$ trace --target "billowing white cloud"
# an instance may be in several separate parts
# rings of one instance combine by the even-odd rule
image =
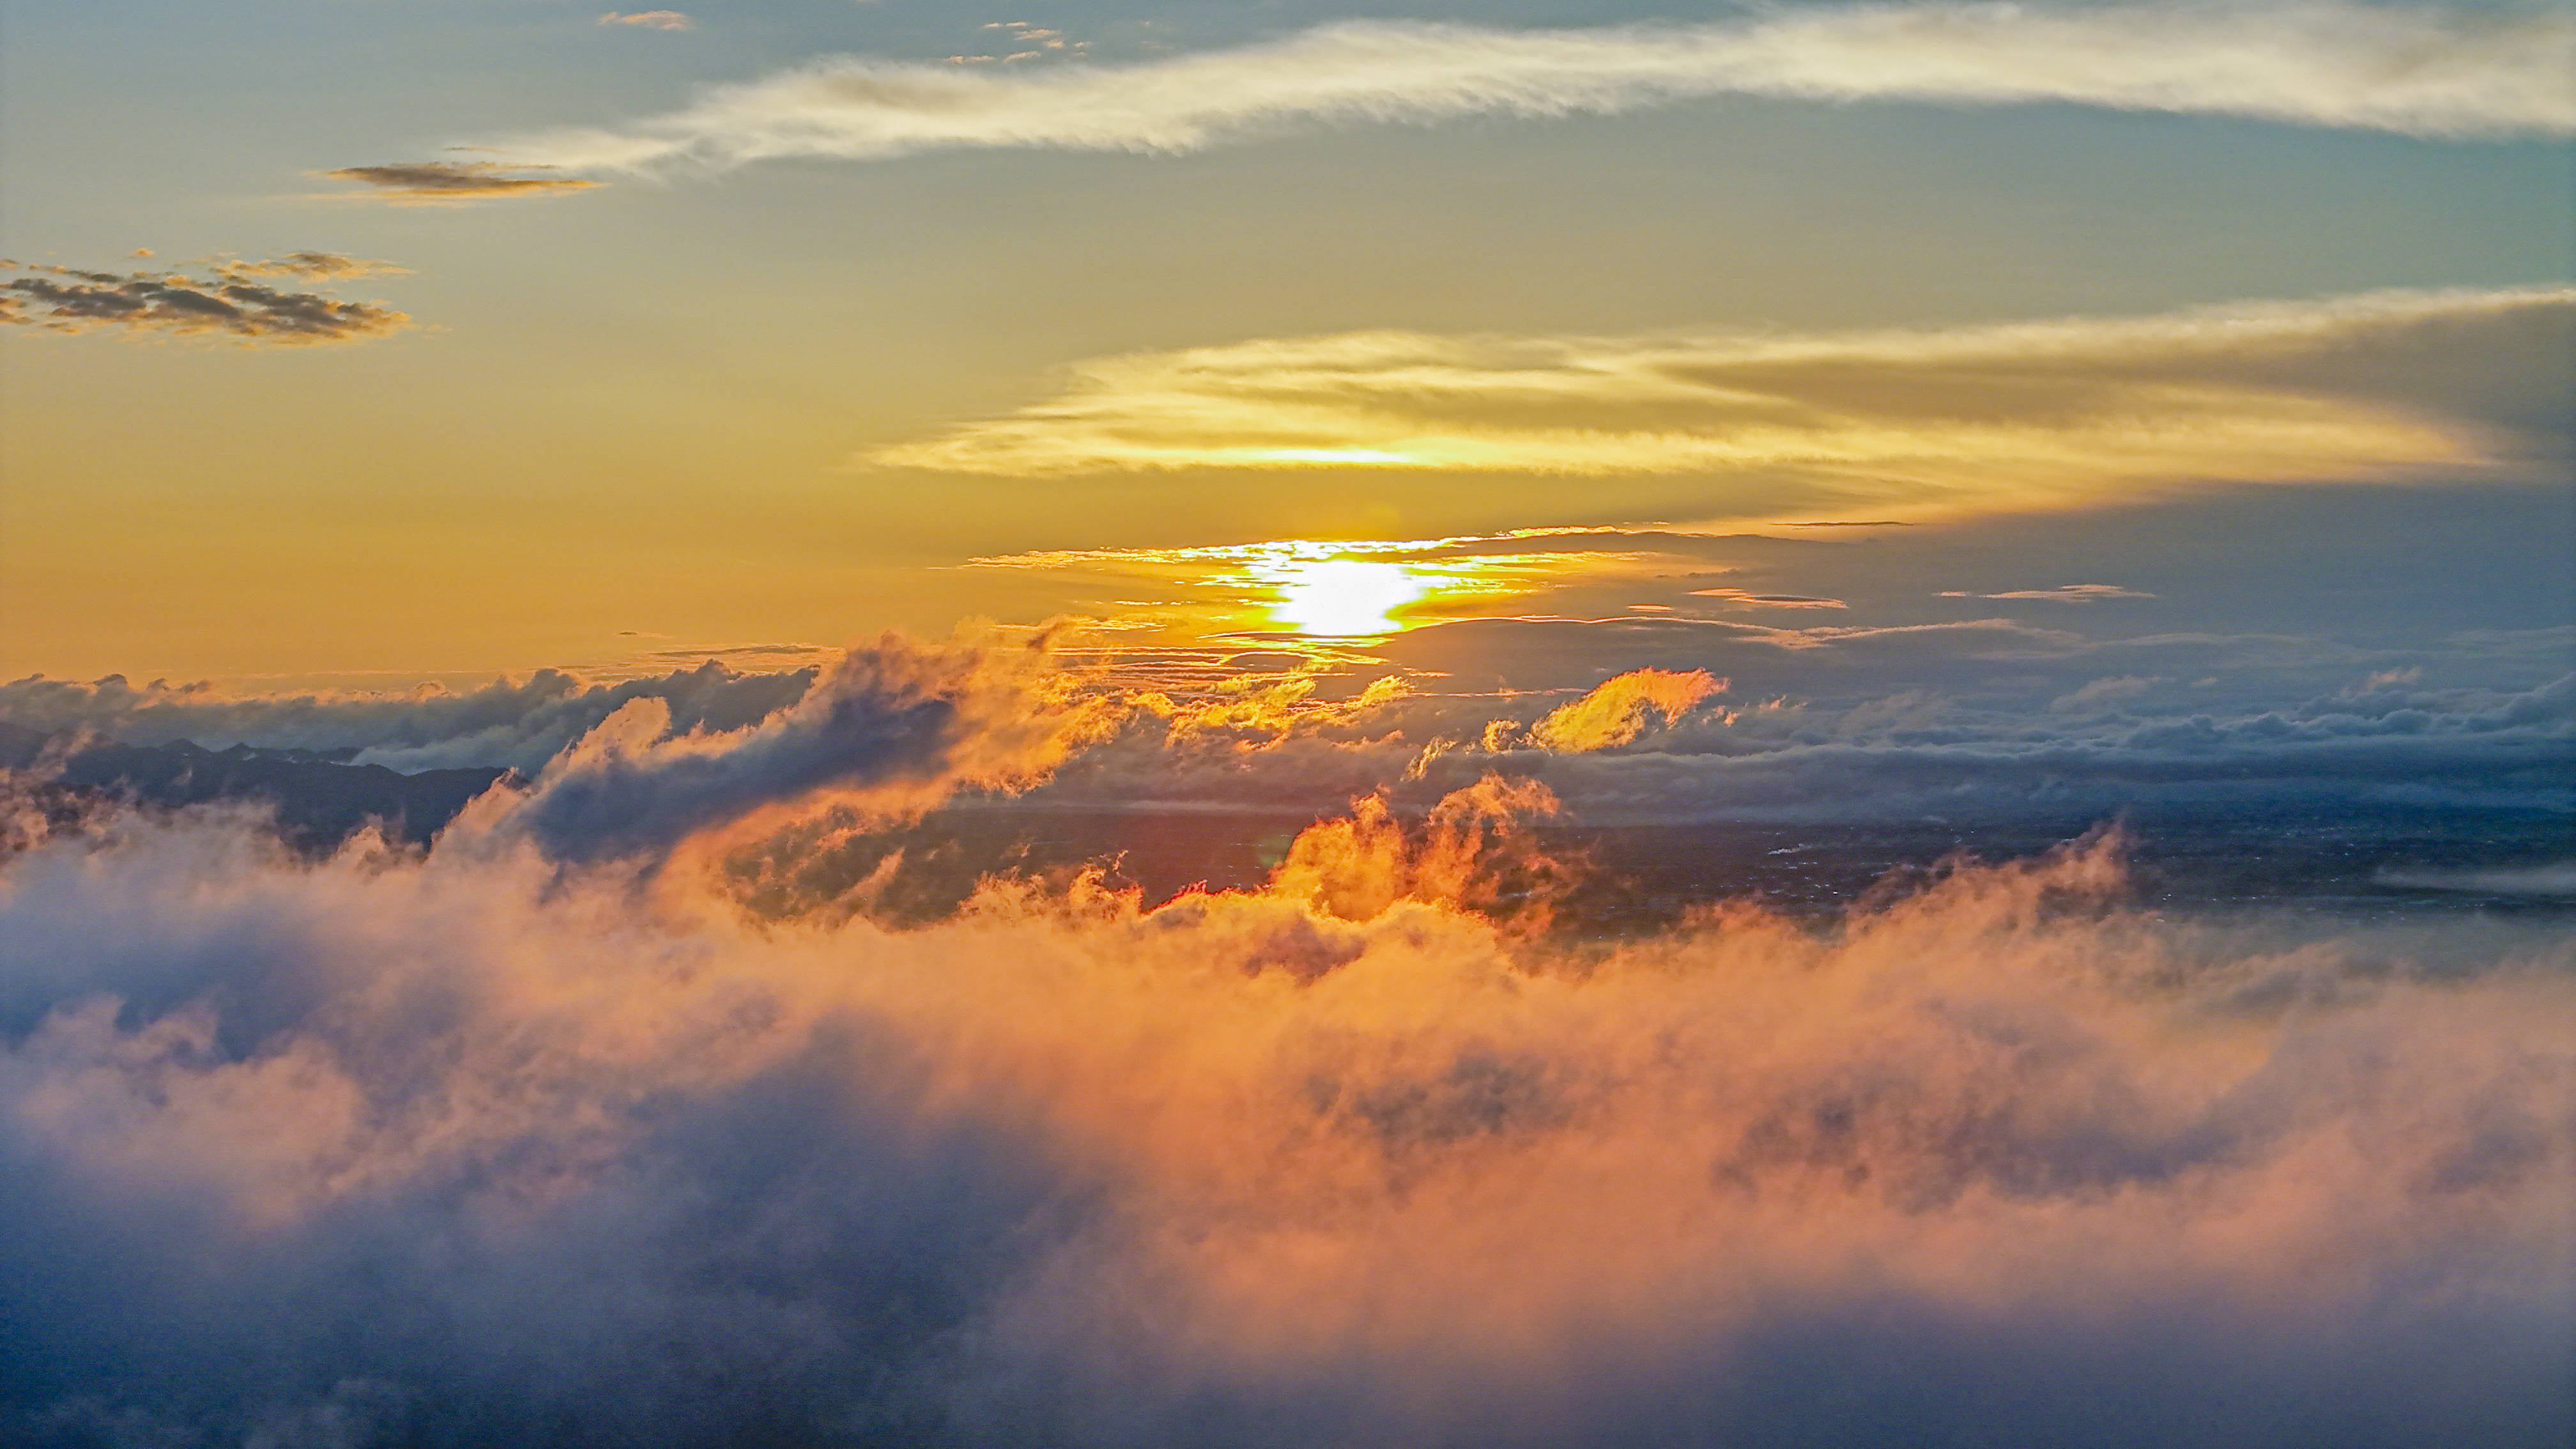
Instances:
[[[1022,475],[1181,467],[1406,469],[1596,474],[1701,472],[1728,478],[1706,516],[1756,516],[1823,497],[1904,517],[2080,500],[2142,485],[2367,477],[2493,461],[2559,428],[2576,289],[2530,288],[2489,291],[2383,292],[2315,302],[2248,303],[2139,318],[2065,320],[1842,334],[1688,333],[1617,337],[1351,333],[1125,355],[1075,364],[1057,395],[1000,417],[868,455],[878,464]]]
[[[1545,31],[1406,22],[1343,22],[1265,44],[1115,67],[1069,66],[1010,71],[845,56],[707,93],[685,109],[620,125],[523,136],[502,148],[520,160],[577,168],[646,168],[686,162],[725,166],[790,155],[874,159],[946,147],[1036,147],[1163,152],[1191,151],[1288,126],[1345,122],[1431,123],[1466,116],[1613,113],[1709,95],[1980,104],[2057,102],[2125,109],[2220,114],[2439,137],[2563,133],[2576,127],[2576,93],[2565,82],[2576,53],[2576,24],[2563,14],[2496,14],[2341,3],[2266,5],[2147,3],[2088,6],[1937,4],[1785,9],[1700,25]]]
[[[1746,907],[1625,940],[1532,937],[1477,909],[1562,879],[1510,825],[1544,793],[1489,785],[1416,829],[1369,810],[1306,833],[1272,888],[1146,904],[1086,888],[990,887],[953,920],[897,931],[862,913],[753,917],[715,876],[672,878],[659,896],[512,852],[368,850],[297,862],[222,818],[4,821],[19,847],[0,858],[1,1410],[26,1444],[736,1443],[1110,1446],[1836,1444],[1854,1449],[1981,1442],[1995,1422],[2045,1443],[2544,1444],[2567,1423],[2566,1101],[2576,960],[2555,922],[2450,918],[2386,927],[2292,915],[2194,920],[2122,907],[2118,851],[2104,844],[1947,878],[1818,930]]]
[[[658,696],[628,700],[551,763],[524,797],[497,790],[467,813],[461,831],[532,841],[555,859],[660,859],[689,839],[725,837],[738,830],[774,830],[797,815],[831,808],[878,820],[920,810],[968,787],[1002,791],[1043,777],[1078,737],[1083,719],[1040,652],[968,645],[923,650],[892,638],[846,652],[789,706],[756,724],[728,732],[674,734],[670,706]]]

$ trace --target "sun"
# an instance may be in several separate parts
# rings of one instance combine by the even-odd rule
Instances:
[[[1321,636],[1361,636],[1389,634],[1401,627],[1391,617],[1392,611],[1418,599],[1430,590],[1431,584],[1400,564],[1340,558],[1290,562],[1272,575],[1282,595],[1270,611],[1302,634]]]

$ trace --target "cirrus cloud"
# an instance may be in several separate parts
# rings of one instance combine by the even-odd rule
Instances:
[[[792,156],[878,159],[949,147],[1016,147],[1184,153],[1290,126],[1340,122],[1433,123],[1467,116],[1609,114],[1728,93],[1795,100],[1999,104],[2068,103],[2129,110],[2216,114],[2435,137],[2562,134],[2576,128],[2576,98],[2563,81],[2576,51],[2576,25],[2563,15],[2503,16],[2337,3],[2241,8],[2183,2],[2085,6],[1918,4],[1783,10],[1699,25],[1525,31],[1413,22],[1345,22],[1250,46],[1113,67],[1073,66],[1016,73],[865,57],[834,57],[743,84],[711,88],[689,107],[616,126],[548,131],[511,142],[510,155],[569,168],[645,169],[685,162],[721,166]]]
[[[2489,291],[2383,292],[2314,302],[2250,303],[2134,318],[2088,318],[1842,334],[1684,333],[1624,337],[1444,335],[1386,331],[1250,341],[1078,362],[1054,396],[1002,416],[866,455],[875,464],[1018,476],[1197,467],[1271,469],[1326,466],[1583,475],[1701,473],[1725,479],[1709,516],[1756,516],[1825,502],[1928,517],[2081,500],[2194,481],[2236,483],[2401,476],[2427,469],[2486,469],[2559,449],[2574,289],[2540,287]]]

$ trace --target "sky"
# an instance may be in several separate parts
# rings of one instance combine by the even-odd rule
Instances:
[[[11,8],[0,69],[0,1195],[0,1440],[71,1449],[452,1445],[1745,1446],[2566,1444],[2576,1303],[2576,437],[2576,14],[2540,0],[1698,4],[733,0],[633,11],[553,0],[103,0]]]
[[[1165,636],[1281,625],[1282,585],[1119,559],[1127,552],[1299,540],[1397,542],[1574,527],[1786,534],[1783,524],[1893,520],[1917,527],[1767,578],[1754,593],[1875,596],[1837,623],[1917,624],[1979,614],[2061,624],[2064,608],[1976,596],[2097,582],[2160,596],[2115,625],[2413,639],[2565,622],[2566,16],[2551,7],[1431,7],[1398,14],[1287,4],[977,13],[931,4],[774,3],[624,17],[550,3],[157,5],[115,2],[11,17],[5,246],[22,282],[56,268],[195,276],[312,253],[366,266],[267,281],[366,310],[304,329],[195,330],[21,309],[6,341],[8,508],[0,597],[9,677],[403,682],[553,666],[635,670],[649,650],[843,644],[889,625],[936,636],[961,619],[1151,621]],[[1418,614],[1764,614],[1568,565],[1460,602],[1433,594]],[[2261,528],[2298,540],[2273,587],[2211,569],[2211,543]],[[1077,569],[994,569],[976,561],[1066,549],[1103,555]],[[447,190],[370,184],[366,170],[424,164]]]

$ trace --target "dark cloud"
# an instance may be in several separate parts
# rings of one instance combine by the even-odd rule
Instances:
[[[412,323],[408,315],[374,303],[341,301],[318,293],[282,290],[257,279],[278,276],[323,281],[402,269],[316,252],[301,252],[278,261],[224,262],[203,278],[172,271],[118,273],[0,260],[0,269],[18,274],[0,282],[0,321],[67,334],[112,328],[133,333],[228,334],[249,343],[306,344],[360,340],[401,330]]]
[[[426,161],[340,168],[320,173],[329,178],[365,184],[392,200],[416,202],[460,202],[504,197],[548,195],[596,187],[603,183],[559,174],[551,167],[477,161]]]

